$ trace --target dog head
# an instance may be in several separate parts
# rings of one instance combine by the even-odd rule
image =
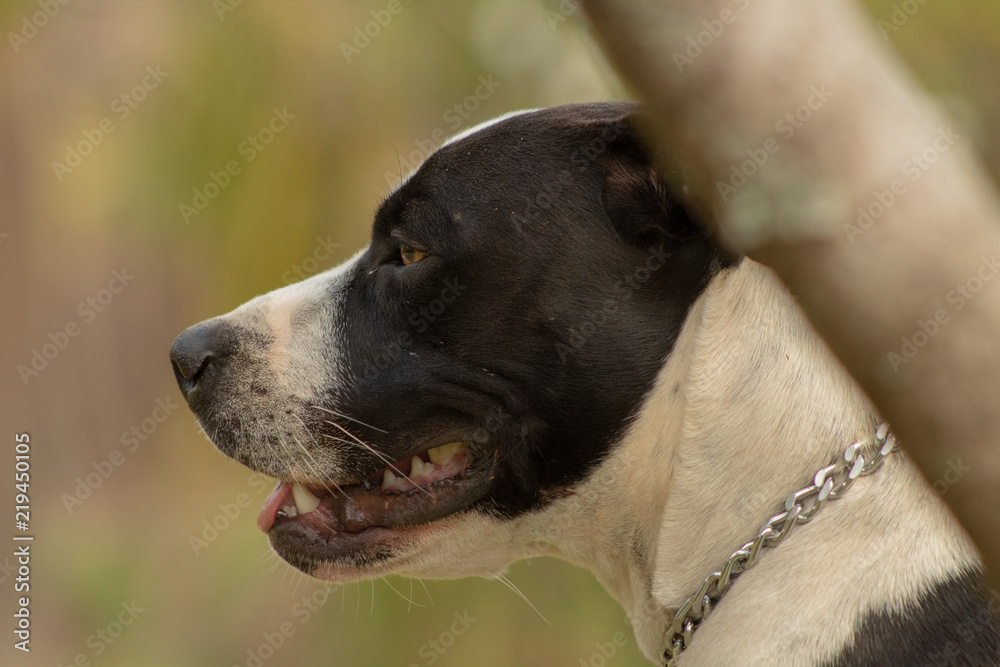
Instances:
[[[715,273],[736,261],[694,223],[681,195],[668,189],[638,135],[636,105],[617,103],[567,106],[510,115],[460,135],[432,154],[376,211],[370,245],[342,266],[255,299],[227,314],[201,323],[178,335],[170,352],[179,387],[206,432],[222,453],[280,482],[266,502],[259,521],[280,556],[297,568],[320,578],[343,581],[397,572],[422,576],[459,576],[502,568],[511,557],[503,532],[529,516],[542,515],[586,480],[600,480],[609,458],[667,360],[690,307]]]

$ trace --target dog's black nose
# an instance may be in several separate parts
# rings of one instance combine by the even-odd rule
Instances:
[[[175,338],[170,349],[170,357],[176,378],[183,393],[186,397],[203,378],[210,367],[229,354],[224,332],[226,328],[217,322],[209,320],[196,325],[184,331]]]

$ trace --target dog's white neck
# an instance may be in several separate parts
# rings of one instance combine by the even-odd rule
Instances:
[[[747,259],[738,268],[720,273],[693,307],[674,349],[645,405],[605,469],[611,473],[581,485],[576,495],[561,502],[536,525],[525,526],[534,540],[553,544],[561,556],[591,569],[628,612],[642,651],[653,660],[677,607],[775,512],[783,499],[850,443],[871,438],[877,421],[871,405],[811,328],[772,272]],[[905,599],[932,574],[941,578],[976,561],[975,553],[949,520],[947,512],[904,458],[898,455],[877,474],[854,485],[846,498],[823,508],[815,520],[761,560],[728,594],[725,602],[701,628],[681,665],[753,665],[756,649],[763,664],[774,665],[773,642],[779,642],[790,665],[834,652],[846,643],[860,610],[876,602]],[[876,558],[906,556],[920,569],[895,580],[869,582],[867,590],[849,577],[860,558],[862,567]],[[921,558],[892,552],[899,541],[884,539],[889,532],[920,533]],[[799,595],[803,580],[823,589],[828,598]],[[796,582],[783,575],[789,567],[800,575]],[[746,627],[753,626],[758,645],[748,638]]]

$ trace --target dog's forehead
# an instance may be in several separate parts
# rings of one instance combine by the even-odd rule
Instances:
[[[376,213],[373,230],[376,235],[389,235],[393,230],[433,220],[437,223],[447,221],[446,226],[434,225],[435,231],[456,230],[449,222],[470,222],[479,218],[474,215],[463,217],[465,213],[479,213],[493,219],[496,211],[505,210],[514,215],[540,196],[551,197],[556,189],[560,198],[580,202],[586,199],[587,179],[582,175],[622,132],[622,121],[636,112],[639,107],[632,101],[565,106],[510,112],[458,133],[432,153],[385,198]],[[602,141],[595,155],[593,141]],[[615,132],[605,129],[614,124]]]
[[[460,132],[446,141],[411,172],[405,176],[390,196],[403,190],[418,177],[429,176],[429,172],[449,170],[457,166],[474,166],[482,163],[482,151],[488,151],[486,162],[496,165],[509,160],[519,160],[518,167],[523,170],[539,166],[538,162],[526,164],[522,161],[525,153],[536,159],[564,152],[568,156],[585,135],[577,132],[586,126],[595,127],[619,122],[638,111],[639,106],[633,102],[615,102],[557,106],[548,108],[520,110],[506,113]]]
[[[456,157],[465,154],[474,147],[480,147],[494,142],[508,149],[540,143],[548,149],[557,146],[572,151],[575,142],[583,139],[587,134],[579,131],[588,128],[594,128],[621,122],[638,111],[638,104],[631,102],[614,102],[559,106],[541,109],[531,109],[507,113],[461,132],[445,142],[430,158],[446,156]]]

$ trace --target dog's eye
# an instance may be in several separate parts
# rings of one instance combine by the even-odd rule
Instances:
[[[400,255],[403,265],[409,265],[424,259],[429,253],[414,246],[404,243],[400,247]]]

